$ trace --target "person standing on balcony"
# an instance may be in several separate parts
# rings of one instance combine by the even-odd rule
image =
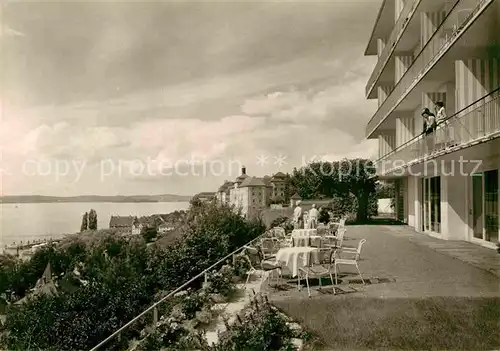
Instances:
[[[422,116],[424,119],[424,132],[426,141],[427,151],[428,153],[432,153],[434,150],[434,145],[435,139],[434,141],[436,126],[437,126],[436,119],[435,115],[427,108],[424,108],[422,112]]]
[[[437,123],[438,125],[442,125],[443,133],[443,142],[445,143],[446,147],[452,146],[454,144],[454,140],[453,129],[450,123],[447,119],[447,116],[445,107],[443,102],[440,101],[436,103],[436,111],[437,109],[436,115]]]

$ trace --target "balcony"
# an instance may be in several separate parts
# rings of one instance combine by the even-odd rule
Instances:
[[[393,29],[381,54],[369,79],[365,90],[367,98],[373,89],[383,70],[387,64],[391,55],[394,51],[397,44],[410,21],[418,6],[422,0],[411,0],[406,3]]]
[[[368,123],[366,129],[366,134],[369,137],[391,112],[392,113],[401,102],[430,70],[435,64],[469,27],[476,15],[486,8],[494,0],[456,0],[450,11],[447,15],[445,19],[402,77]]]
[[[493,92],[450,117],[439,125],[433,137],[420,135],[397,148],[392,152],[380,158],[375,164],[377,174],[382,176],[393,174],[398,172],[405,167],[410,167],[426,160],[447,154],[500,136],[500,87]]]

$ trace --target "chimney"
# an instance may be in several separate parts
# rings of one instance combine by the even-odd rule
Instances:
[[[246,167],[244,166],[242,166],[241,173],[242,171],[242,175],[246,175]]]

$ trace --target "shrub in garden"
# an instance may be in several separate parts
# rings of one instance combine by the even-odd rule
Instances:
[[[141,229],[141,235],[146,242],[151,242],[158,236],[157,227],[153,226],[147,226],[149,225],[145,226]]]
[[[208,275],[208,283],[206,289],[207,293],[219,294],[225,297],[229,297],[236,291],[236,287],[233,281],[233,269],[231,266],[225,265],[219,271],[213,272]]]
[[[65,242],[63,246],[50,246],[37,252],[30,261],[1,265],[0,270],[0,294],[13,290],[21,297],[34,286],[49,262],[55,275],[63,274],[71,277],[74,268],[78,267],[80,277],[89,283],[71,292],[60,291],[56,296],[39,295],[31,298],[23,305],[16,305],[9,309],[5,326],[7,331],[3,347],[9,349],[78,350],[92,348],[149,306],[157,297],[159,291],[170,291],[201,272],[217,261],[264,232],[265,228],[261,222],[248,222],[230,207],[210,204],[198,204],[188,212],[189,220],[181,227],[182,237],[169,247],[149,249],[141,236],[122,238],[111,233],[98,236],[87,242],[78,239],[74,242]],[[205,289],[182,298],[177,309],[167,303],[162,305],[160,314],[180,311],[186,320],[198,318],[206,321],[200,312],[210,306],[209,294]],[[154,337],[159,335],[162,346],[174,345],[178,340],[187,340],[186,327],[177,328],[177,321],[169,321],[162,331],[155,333],[148,342],[155,346],[158,342]],[[142,329],[152,320],[151,315],[121,334],[121,340],[115,339],[107,344],[106,348],[125,349],[129,339],[138,338]],[[226,284],[229,271],[223,271],[212,279],[212,289],[221,294],[230,294],[234,286],[232,282]],[[202,284],[200,279],[194,286]]]
[[[250,268],[250,264],[246,258],[240,255],[238,257],[237,255],[233,266],[233,277],[237,277],[241,278],[247,276],[247,273]]]
[[[273,350],[294,350],[290,340],[293,336],[293,332],[287,324],[287,322],[266,300],[255,297],[251,305],[245,312],[243,316],[238,316],[237,320],[232,326],[226,325],[227,330],[220,335],[219,343],[211,349],[215,351],[254,350],[270,351]]]
[[[169,247],[160,260],[154,262],[157,269],[157,281],[161,289],[167,289],[175,287],[201,272],[239,247],[244,245],[264,232],[266,228],[261,221],[247,221],[231,207],[224,205],[207,203],[196,207],[190,215],[191,219],[181,229],[183,233],[182,237]]]
[[[284,216],[280,216],[272,221],[269,227],[272,228],[280,226],[288,221],[288,217]]]

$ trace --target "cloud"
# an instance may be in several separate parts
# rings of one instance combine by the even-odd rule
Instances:
[[[3,189],[9,193],[35,193],[56,194],[158,192],[192,193],[217,187],[222,178],[231,178],[236,175],[177,176],[125,175],[99,179],[99,161],[139,160],[153,162],[198,159],[230,161],[235,160],[246,165],[250,174],[261,175],[278,171],[272,157],[282,154],[287,155],[287,164],[280,169],[287,172],[310,157],[367,157],[374,152],[373,142],[364,141],[364,126],[375,109],[377,102],[364,100],[364,88],[373,59],[361,57],[372,25],[366,16],[375,16],[377,4],[366,2],[290,3],[160,4],[153,3],[75,4],[56,8],[26,3],[7,6],[12,27],[20,28],[29,40],[6,40],[6,63],[9,67],[1,97],[3,114],[0,124],[0,145],[3,149],[2,169],[6,164],[13,175],[3,180]],[[41,158],[66,160],[85,159],[89,164],[78,183],[45,177],[23,177],[20,173],[24,160]],[[256,165],[256,157],[267,154],[271,162],[263,167]]]
[[[0,32],[0,37],[25,37],[25,34],[21,32],[9,27],[10,26],[4,26]]]

